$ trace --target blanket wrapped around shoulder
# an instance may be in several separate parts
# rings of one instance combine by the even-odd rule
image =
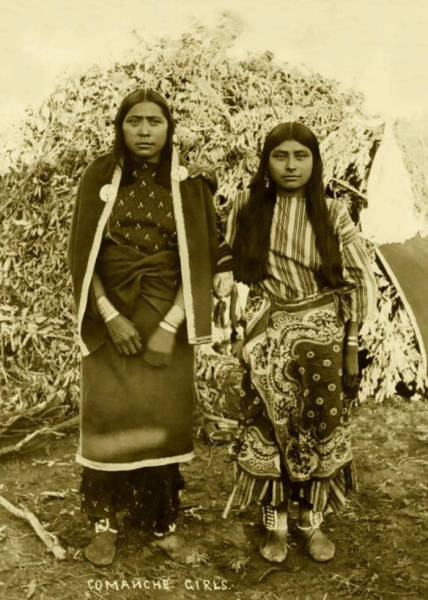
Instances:
[[[120,313],[128,318],[132,318],[137,298],[142,297],[153,306],[161,316],[164,316],[163,305],[167,302],[171,303],[175,298],[179,281],[179,271],[180,267],[176,250],[165,250],[149,255],[144,254],[135,248],[107,242],[103,247],[97,262],[97,272],[103,282],[107,296]]]
[[[215,272],[232,270],[232,260],[227,246],[224,241],[219,242],[217,219],[208,182],[201,177],[183,178],[183,170],[179,164],[178,152],[174,148],[171,166],[171,186],[174,214],[177,231],[181,278],[183,285],[188,340],[192,345],[211,342],[211,308],[212,276]],[[76,306],[80,347],[84,357],[103,345],[107,334],[105,326],[99,319],[90,297],[90,286],[103,236],[103,232],[117,196],[121,178],[122,170],[114,155],[110,153],[97,159],[89,165],[82,178],[74,211],[69,242],[68,262],[72,277],[73,293]]]

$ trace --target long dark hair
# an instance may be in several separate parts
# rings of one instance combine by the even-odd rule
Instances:
[[[121,185],[128,185],[133,179],[132,172],[134,168],[132,161],[132,156],[125,143],[123,131],[123,122],[130,109],[135,105],[142,102],[152,102],[159,106],[168,123],[167,138],[161,153],[159,167],[157,171],[155,179],[157,183],[166,187],[170,187],[170,173],[172,153],[174,128],[175,124],[167,101],[162,95],[151,89],[138,88],[132,92],[123,99],[118,109],[115,119],[115,137],[113,149],[117,161],[122,165],[123,171]]]
[[[308,127],[297,121],[278,124],[267,136],[265,140],[258,169],[250,184],[250,197],[245,207],[240,211],[234,243],[235,275],[238,280],[248,284],[257,282],[266,277],[271,227],[276,197],[276,187],[269,173],[269,157],[272,150],[286,140],[295,140],[310,149],[313,159],[312,173],[305,187],[304,193],[308,218],[314,230],[316,245],[320,255],[322,264],[320,271],[315,275],[320,285],[335,288],[343,284],[343,279],[338,241],[333,230],[325,198],[323,179],[323,165],[317,139]]]

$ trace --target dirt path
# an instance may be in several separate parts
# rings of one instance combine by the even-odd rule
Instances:
[[[360,477],[360,493],[352,497],[345,513],[335,518],[329,517],[327,527],[338,543],[337,557],[330,563],[320,566],[305,556],[303,545],[292,520],[289,555],[285,564],[279,567],[271,565],[258,556],[257,548],[261,535],[259,510],[255,507],[245,515],[233,514],[229,521],[222,520],[221,515],[231,484],[232,475],[225,446],[210,448],[198,441],[196,459],[184,469],[187,485],[182,500],[184,510],[180,518],[179,529],[186,557],[182,563],[174,562],[150,540],[133,530],[121,535],[116,563],[108,569],[97,569],[83,560],[80,549],[88,539],[86,523],[79,511],[79,470],[74,461],[75,435],[51,444],[47,452],[41,451],[0,463],[0,479],[3,495],[15,503],[22,502],[36,513],[49,530],[57,534],[68,553],[67,561],[57,562],[49,555],[29,527],[0,508],[0,598],[6,600],[87,600],[106,598],[114,600],[149,599],[200,599],[211,598],[262,600],[404,599],[421,600],[428,598],[428,484],[427,477],[428,405],[420,403],[408,404],[396,401],[382,406],[357,408],[354,424],[355,454]],[[46,498],[41,494],[46,491],[63,492],[65,498]]]

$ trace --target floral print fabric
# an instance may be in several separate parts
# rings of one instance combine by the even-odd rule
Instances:
[[[332,300],[313,308],[308,302],[296,311],[274,306],[266,296],[252,294],[249,299],[246,313],[247,333],[243,351],[246,367],[241,394],[243,421],[238,444],[235,449],[238,468],[249,476],[257,478],[280,479],[285,488],[322,480],[326,482],[353,460],[348,418],[350,407],[342,389],[342,361],[344,326],[338,318],[335,304]],[[285,490],[284,496],[289,496],[289,490]]]
[[[121,187],[108,222],[107,236],[117,243],[132,246],[146,254],[152,254],[161,250],[177,248],[177,238],[171,191],[155,182],[157,164],[144,163],[133,170],[133,180],[129,185]]]

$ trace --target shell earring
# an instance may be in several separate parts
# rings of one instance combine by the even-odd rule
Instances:
[[[265,172],[264,177],[264,184],[266,189],[268,189],[270,185],[270,181],[269,176],[267,172]]]

